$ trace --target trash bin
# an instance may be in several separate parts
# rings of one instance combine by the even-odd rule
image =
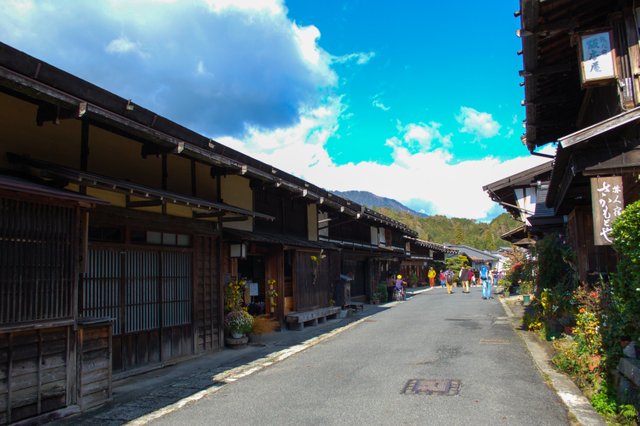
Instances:
[[[523,304],[524,306],[528,306],[530,303],[530,295],[528,294],[524,294],[523,297]]]

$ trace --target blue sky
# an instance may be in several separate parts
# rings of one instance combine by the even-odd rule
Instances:
[[[363,0],[110,0],[83,2],[68,0],[7,0],[0,11],[0,37],[2,41],[232,147],[330,190],[364,190],[397,200],[426,213],[485,220],[502,212],[482,190],[481,186],[545,161],[529,155],[520,140],[524,110],[519,104],[524,95],[518,75],[523,63],[516,53],[521,47],[515,33],[520,21],[513,16],[519,1],[480,2],[468,0],[456,2],[431,2]]]

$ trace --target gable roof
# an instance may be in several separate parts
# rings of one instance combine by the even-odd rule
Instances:
[[[542,164],[512,175],[487,185],[483,186],[483,190],[488,193],[491,199],[500,204],[516,219],[520,221],[521,209],[517,204],[516,195],[514,189],[518,188],[536,186],[543,182],[549,182],[553,168],[553,161],[549,161]]]
[[[483,262],[487,261],[492,262],[499,260],[499,258],[493,255],[488,252],[477,249],[464,245],[447,245],[448,248],[457,250],[461,254],[465,255],[471,260],[475,262]]]

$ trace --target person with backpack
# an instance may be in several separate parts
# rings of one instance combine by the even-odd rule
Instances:
[[[447,269],[445,273],[446,281],[446,285],[448,294],[452,294],[453,292],[454,278],[454,273],[451,269]]]
[[[480,278],[482,282],[482,297],[485,301],[491,298],[491,291],[492,277],[490,274],[490,267],[489,262],[487,262],[481,266],[480,271]]]
[[[469,284],[469,272],[468,265],[464,264],[461,269],[459,273],[459,278],[463,288],[462,292],[466,294],[470,293]]]

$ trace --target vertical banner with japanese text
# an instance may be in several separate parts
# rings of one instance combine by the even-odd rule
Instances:
[[[624,207],[623,194],[623,185],[621,176],[612,176],[610,177],[601,177],[591,178],[591,188],[594,236],[594,245],[612,245],[611,234],[613,221],[621,214]]]

